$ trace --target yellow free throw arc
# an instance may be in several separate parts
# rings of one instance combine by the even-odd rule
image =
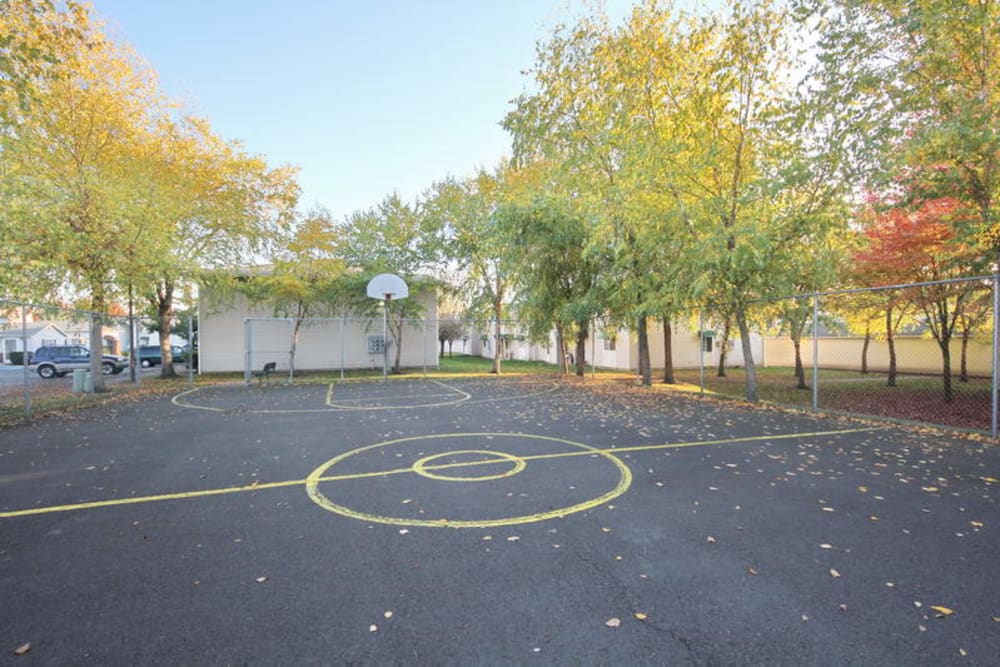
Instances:
[[[588,510],[610,501],[624,493],[630,486],[632,479],[631,471],[626,464],[611,452],[577,442],[555,437],[513,433],[457,433],[451,434],[402,438],[382,442],[352,450],[334,457],[314,470],[307,478],[305,484],[309,498],[328,511],[358,520],[391,525],[418,527],[485,528],[545,521]],[[476,437],[483,438],[503,437],[546,441],[570,446],[593,454],[593,458],[600,457],[611,463],[619,473],[619,479],[612,489],[592,499],[564,507],[531,514],[492,519],[471,520],[439,519],[420,519],[381,515],[357,510],[331,500],[319,490],[319,485],[329,470],[349,458],[376,449],[413,441]],[[523,471],[531,457],[522,457],[502,452],[486,450],[455,450],[422,458],[410,466],[413,473],[432,479],[453,482],[465,481],[469,482],[496,481]],[[487,477],[462,477],[455,475],[445,476],[433,471],[444,468],[453,471],[464,466],[455,463],[435,464],[435,460],[447,455],[468,453],[487,454],[492,459],[469,461],[468,466],[494,465],[503,461],[510,461],[515,466],[504,473]]]
[[[432,479],[444,481],[488,481],[512,476],[524,470],[528,463],[522,458],[505,452],[486,450],[455,450],[425,457],[415,462],[412,466],[412,470],[422,476]],[[469,454],[484,455],[491,458],[475,461],[475,465],[490,464],[504,462],[510,462],[515,465],[509,470],[498,474],[475,476],[459,476],[447,475],[435,472],[428,468],[431,462],[448,456]],[[459,464],[448,464],[448,467],[461,467]]]

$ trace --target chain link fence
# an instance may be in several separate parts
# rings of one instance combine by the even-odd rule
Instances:
[[[752,313],[756,324],[751,338],[759,399],[766,401],[811,409],[943,425],[987,432],[997,437],[996,363],[997,275],[883,287],[808,294],[754,304]],[[745,363],[718,366],[718,354],[703,357],[697,381],[703,391],[743,398],[748,396]],[[719,312],[710,308],[702,315],[703,321],[726,322]],[[689,371],[684,379],[696,381]]]
[[[754,361],[758,399],[801,408],[950,426],[997,435],[998,275],[883,287],[820,292],[755,303],[750,310],[752,329],[748,347]],[[446,351],[492,358],[499,350],[503,359],[558,364],[563,353],[571,364],[572,343],[561,353],[554,334],[544,341],[532,341],[518,322],[505,322],[498,341],[492,324],[483,329],[452,319],[385,322],[380,318],[286,318],[244,317],[235,313],[231,316],[208,314],[192,351],[180,340],[180,373],[208,372],[241,374],[247,383],[268,364],[288,380],[318,372],[344,377],[349,373],[387,374],[398,368],[428,372]],[[159,346],[150,323],[141,318],[0,300],[0,416],[6,413],[32,414],[33,406],[78,402],[92,384],[80,384],[73,361],[48,377],[36,354],[42,348],[91,348],[91,318],[100,318],[102,353],[124,358],[123,367],[113,361],[103,385],[121,391],[159,373],[157,364],[142,357],[146,346]],[[717,308],[704,308],[688,321],[675,321],[671,340],[676,380],[698,385],[703,393],[748,398],[744,349],[732,314]],[[634,373],[638,360],[634,332],[610,328],[593,322],[585,351],[588,366]],[[654,368],[661,368],[666,354],[653,342],[663,337],[656,324],[649,333]],[[175,331],[189,325],[178,320]]]
[[[81,404],[95,399],[95,395],[107,392],[120,393],[141,387],[143,382],[161,374],[163,361],[155,324],[143,317],[94,312],[64,307],[0,299],[0,418],[31,417],[34,413]],[[179,375],[187,374],[189,383],[193,380],[196,358],[187,342],[193,338],[193,324],[175,319],[171,326],[184,334],[171,336],[171,349],[175,371]],[[100,377],[92,376],[91,353],[100,350]]]
[[[248,317],[242,320],[243,351],[240,359],[222,353],[223,341],[215,339],[233,335],[232,326],[206,330],[204,341],[207,350],[220,348],[220,355],[206,356],[205,371],[210,372],[231,372],[240,369],[247,383],[268,364],[273,364],[273,373],[287,377],[290,382],[302,374],[332,373],[342,378],[349,372],[367,371],[384,375],[403,369],[420,369],[424,373],[438,365],[439,347],[448,342],[452,347],[463,335],[467,344],[469,336],[463,329],[442,339],[445,321],[426,319],[408,319],[384,321],[380,318],[294,318]]]

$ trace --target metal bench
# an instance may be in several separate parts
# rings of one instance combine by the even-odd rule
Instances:
[[[267,362],[261,371],[254,371],[253,376],[257,378],[260,385],[266,380],[269,382],[270,375],[276,371],[276,362]]]

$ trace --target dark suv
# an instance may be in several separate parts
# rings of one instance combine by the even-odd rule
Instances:
[[[66,346],[44,346],[35,350],[29,365],[35,366],[39,376],[46,379],[64,376],[73,370],[90,368],[90,353],[88,348],[78,345]],[[119,374],[127,367],[127,359],[121,356],[104,354],[102,358],[102,371],[104,375]]]

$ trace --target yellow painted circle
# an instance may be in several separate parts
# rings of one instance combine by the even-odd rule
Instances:
[[[419,475],[432,479],[444,481],[486,481],[500,479],[512,476],[524,470],[527,464],[523,458],[503,452],[486,450],[455,450],[425,457],[415,462],[412,466],[412,470]],[[461,454],[484,454],[495,458],[491,460],[479,461],[474,464],[479,465],[496,463],[505,461],[514,463],[514,467],[500,474],[462,477],[446,475],[434,472],[427,467],[434,461],[449,456]],[[440,468],[468,467],[468,464],[454,463],[436,467]]]
[[[582,443],[554,437],[514,433],[458,433],[452,434],[410,437],[391,440],[355,449],[334,457],[317,468],[306,478],[305,485],[309,497],[320,506],[327,510],[343,516],[363,521],[392,525],[416,527],[484,528],[532,523],[562,517],[594,508],[622,495],[630,486],[632,479],[631,471],[625,463],[612,453]],[[318,489],[321,482],[334,483],[338,476],[326,474],[337,465],[354,456],[383,447],[421,440],[438,440],[464,437],[506,437],[538,440],[564,444],[582,450],[564,456],[588,454],[590,458],[600,457],[611,463],[619,473],[619,479],[612,489],[592,499],[564,507],[526,515],[484,520],[422,519],[387,516],[356,510],[331,500]],[[430,477],[427,468],[439,469],[444,466],[432,464],[433,459],[446,455],[441,454],[423,458],[407,468],[361,474],[373,477],[394,474],[419,474],[432,479],[439,479],[445,476]],[[508,477],[524,469],[532,457],[523,457],[487,450],[456,450],[445,454],[473,451],[507,459],[516,464],[512,470],[493,479]],[[484,478],[444,477],[448,481],[485,481]],[[495,463],[495,461],[465,463],[469,466]],[[561,455],[542,455],[538,458],[553,459]],[[462,467],[461,464],[447,464],[448,468]],[[357,473],[344,478],[358,478]]]

